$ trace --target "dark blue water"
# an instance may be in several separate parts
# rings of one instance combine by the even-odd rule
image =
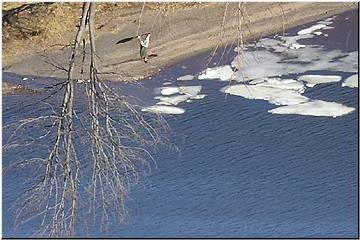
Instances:
[[[337,118],[290,115],[273,115],[267,112],[275,106],[260,100],[249,100],[235,96],[221,94],[218,90],[227,83],[216,81],[206,81],[201,92],[208,94],[204,99],[191,103],[180,104],[186,111],[183,115],[166,117],[173,132],[172,141],[178,145],[180,152],[160,151],[155,154],[157,165],[142,184],[133,188],[128,205],[129,216],[127,225],[114,224],[105,232],[90,229],[87,235],[93,237],[270,237],[342,237],[355,238],[358,234],[358,88],[341,87],[341,83],[321,84],[306,90],[305,95],[311,98],[337,102],[357,109],[353,113]],[[162,72],[141,86],[126,86],[127,91],[140,97],[145,103],[154,96],[153,89],[166,81],[174,82],[177,76],[199,72],[199,67],[206,61],[207,53],[179,63]],[[9,173],[4,182],[3,203],[4,215],[8,214],[7,209],[17,189],[22,189],[18,175]],[[7,114],[7,107],[17,102],[17,97],[5,97],[3,109],[4,123],[19,115]],[[5,220],[4,229],[4,236],[27,236],[27,229],[17,232],[10,227],[10,220]],[[187,85],[200,84],[196,81],[189,81]],[[5,162],[11,161],[11,156],[7,155]],[[338,73],[345,77],[352,73]]]

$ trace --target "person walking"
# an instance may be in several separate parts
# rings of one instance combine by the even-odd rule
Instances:
[[[138,38],[140,45],[140,56],[142,60],[144,60],[145,63],[147,63],[148,59],[148,49],[149,45],[150,33],[145,33],[147,34],[139,35]]]

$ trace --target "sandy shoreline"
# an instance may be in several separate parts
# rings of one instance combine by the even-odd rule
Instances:
[[[114,28],[111,32],[105,28],[97,33],[97,46],[99,70],[103,79],[118,81],[131,81],[145,78],[178,61],[208,50],[228,44],[236,44],[238,33],[238,26],[237,3],[231,3],[226,7],[225,2],[197,8],[188,8],[175,10],[166,16],[154,10],[148,10],[144,11],[141,18],[139,32],[152,31],[149,53],[158,53],[158,57],[150,59],[149,63],[144,63],[138,60],[138,45],[137,40],[115,46],[116,40],[134,35],[138,27],[139,11],[118,18],[113,17],[110,23]],[[244,33],[244,40],[257,39],[277,32],[282,33],[283,29],[288,29],[309,22],[325,18],[358,7],[352,3],[281,3],[247,3],[242,26]],[[60,50],[34,54],[27,56],[22,56],[9,64],[5,63],[2,68],[6,71],[24,75],[47,76],[64,78],[67,74],[53,65],[66,67],[69,56],[69,50]],[[80,74],[75,74],[75,78],[81,78]],[[51,65],[49,62],[57,64]]]

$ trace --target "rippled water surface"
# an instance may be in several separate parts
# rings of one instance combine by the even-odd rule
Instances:
[[[354,112],[337,118],[294,115],[273,115],[267,111],[275,106],[263,100],[251,100],[236,96],[223,94],[219,90],[229,83],[216,80],[196,80],[179,83],[175,78],[188,74],[195,74],[204,69],[207,53],[179,63],[160,73],[151,80],[145,81],[141,87],[131,85],[123,86],[127,92],[136,95],[147,105],[155,103],[154,97],[164,82],[171,82],[171,85],[201,85],[206,98],[187,103],[182,103],[178,105],[186,110],[184,114],[166,117],[174,133],[173,140],[181,151],[161,151],[155,154],[157,165],[141,186],[135,186],[128,204],[129,216],[127,225],[111,225],[106,232],[88,231],[89,236],[130,237],[345,237],[358,237],[358,88],[341,87],[342,81],[353,73],[346,71],[310,71],[310,73],[335,74],[342,76],[341,82],[322,84],[306,89],[304,95],[310,98],[340,103],[355,108]],[[339,49],[344,52],[358,51],[357,46],[357,13],[353,11],[336,17],[334,21],[335,26],[344,25],[348,27],[323,30],[330,36],[307,41],[321,41],[328,50]],[[4,180],[3,207],[5,213],[21,183],[15,174],[9,173]],[[18,102],[21,96],[5,97],[3,106],[4,122],[9,121],[18,115],[8,113],[6,107]],[[28,231],[17,232],[10,228],[9,221],[4,220],[4,236],[26,235]],[[229,64],[236,54],[231,50],[223,60],[223,64]],[[214,58],[213,62],[219,62],[221,53]],[[11,156],[7,155],[4,163],[11,161]],[[342,41],[350,33],[349,41]],[[301,27],[288,32],[296,33]],[[118,84],[111,84],[115,89]]]

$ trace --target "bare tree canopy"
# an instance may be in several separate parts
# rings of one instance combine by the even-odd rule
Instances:
[[[46,157],[37,157],[16,162],[9,169],[38,169],[36,178],[31,182],[31,186],[18,200],[15,205],[16,209],[15,221],[17,225],[36,219],[41,221],[40,229],[36,236],[61,237],[70,237],[75,235],[80,214],[80,205],[86,206],[86,213],[92,215],[94,220],[100,218],[101,226],[105,226],[110,219],[117,219],[121,222],[126,219],[125,201],[131,185],[137,182],[144,171],[150,167],[151,154],[146,148],[162,142],[161,132],[167,128],[166,122],[159,116],[145,118],[144,114],[138,112],[138,108],[110,88],[99,78],[97,69],[94,20],[96,7],[96,3],[84,3],[78,31],[75,38],[67,71],[67,78],[56,93],[64,92],[60,110],[40,117],[26,118],[4,127],[13,133],[4,147],[4,151],[14,147],[20,147],[28,144],[16,135],[21,131],[26,131],[27,127],[36,125],[47,130],[44,134],[33,140],[31,144],[35,144],[46,138],[46,143],[52,145],[48,152]],[[90,40],[90,54],[89,78],[90,82],[85,85],[85,92],[76,90],[76,84],[73,73],[81,44],[87,38]],[[76,103],[75,97],[76,93],[86,94],[88,111],[78,114],[75,109]],[[89,154],[79,153],[79,140],[85,141]],[[85,68],[84,63],[87,51],[82,51],[82,63],[81,72]],[[50,126],[50,130],[46,126]]]

